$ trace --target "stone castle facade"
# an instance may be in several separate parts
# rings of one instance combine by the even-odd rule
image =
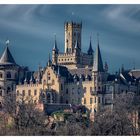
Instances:
[[[52,61],[50,57],[47,64],[44,68],[40,67],[37,72],[29,71],[27,67],[22,67],[17,65],[12,55],[9,50],[8,44],[6,44],[6,48],[0,60],[0,107],[3,107],[4,100],[5,95],[10,94],[15,94],[16,100],[20,100],[20,96],[27,98],[27,97],[31,97],[36,104],[46,103],[55,104],[61,104],[82,105],[86,107],[93,114],[97,112],[99,108],[104,106],[109,107],[112,103],[113,98],[114,94],[126,92],[125,93],[133,92],[140,95],[139,84],[140,73],[135,76],[135,71],[126,71],[123,67],[120,72],[113,74],[108,73],[108,68],[107,64],[103,65],[103,62],[101,54],[99,40],[96,48],[95,55],[92,46],[90,39],[89,48],[87,53],[82,52],[81,36],[82,24],[80,23],[67,22],[65,25],[65,53],[60,53],[58,48],[56,38],[52,52]]]

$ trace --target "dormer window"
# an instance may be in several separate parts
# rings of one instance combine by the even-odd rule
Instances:
[[[11,73],[9,72],[7,72],[7,78],[10,79],[11,77]]]

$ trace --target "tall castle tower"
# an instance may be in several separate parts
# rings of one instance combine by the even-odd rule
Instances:
[[[65,53],[73,53],[74,51],[75,46],[76,42],[77,41],[79,48],[78,48],[81,52],[81,35],[82,23],[67,22],[65,24]]]
[[[93,58],[94,52],[92,48],[91,40],[90,38],[90,43],[89,47],[87,51],[87,54],[86,52],[82,52],[81,38],[82,24],[83,23],[67,22],[64,24],[65,32],[65,44],[64,48],[65,50],[63,54],[63,52],[59,52],[59,50],[56,41],[56,37],[55,39],[54,48],[53,46],[52,55],[52,64],[58,65],[62,65],[67,67],[69,69],[75,69],[79,68],[92,67],[93,63]]]
[[[19,67],[16,63],[9,49],[9,41],[10,40],[6,41],[6,47],[1,57],[0,62],[0,109],[2,109],[4,105],[9,105],[9,101],[14,101],[14,97],[15,95],[14,93],[16,88],[16,84],[18,77],[18,73]],[[8,101],[8,104],[5,102]],[[8,100],[7,98],[8,96]]]

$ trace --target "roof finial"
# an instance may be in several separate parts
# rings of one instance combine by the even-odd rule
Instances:
[[[133,62],[133,68],[135,71],[135,59]]]
[[[54,36],[56,42],[56,33],[54,33]]]
[[[52,64],[50,57],[50,52],[49,55],[48,66],[51,66],[51,62]]]
[[[5,40],[7,41],[5,42],[7,47],[9,46],[10,42],[9,40]]]
[[[56,39],[56,33],[54,33],[55,40],[54,43],[53,51],[56,51],[57,54],[59,50],[58,51]]]
[[[90,43],[91,41],[91,34],[90,36]]]
[[[97,33],[97,41],[99,47],[99,33]]]
[[[124,64],[122,64],[121,71],[122,74],[124,71]]]

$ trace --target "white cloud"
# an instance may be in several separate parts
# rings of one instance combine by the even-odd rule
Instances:
[[[102,15],[105,16],[106,19],[109,20],[108,23],[115,27],[119,28],[119,29],[127,31],[133,33],[139,33],[140,31],[140,26],[139,21],[135,19],[136,14],[140,13],[140,5],[118,5],[114,6],[115,5],[111,6],[102,11]]]

